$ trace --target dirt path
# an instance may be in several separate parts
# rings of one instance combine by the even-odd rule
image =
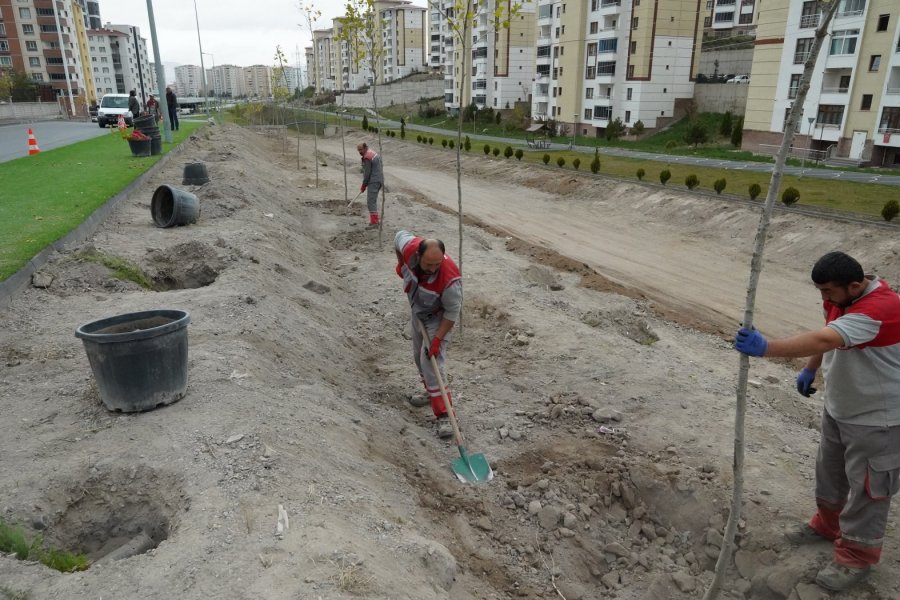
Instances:
[[[406,399],[422,392],[409,353],[408,308],[396,277],[389,240],[397,227],[451,238],[456,218],[422,199],[448,187],[446,153],[397,143],[384,150],[405,171],[436,173],[420,190],[416,174],[390,192],[384,241],[365,227],[362,206],[346,209],[338,145],[328,140],[320,187],[314,185],[310,140],[303,140],[300,171],[276,139],[239,128],[217,127],[191,137],[183,157],[208,163],[211,183],[192,189],[202,201],[201,220],[188,228],[156,229],[149,218],[149,198],[157,185],[181,181],[181,164],[170,164],[125,200],[86,246],[61,254],[42,270],[43,284],[24,290],[0,316],[0,407],[5,431],[0,438],[0,517],[57,546],[85,551],[94,559],[144,533],[157,547],[137,556],[69,575],[0,555],[0,599],[157,598],[267,600],[370,598],[422,600],[594,599],[681,600],[699,597],[717,555],[730,488],[735,352],[719,338],[657,317],[648,303],[588,286],[581,271],[549,268],[551,251],[512,251],[516,244],[483,228],[466,226],[466,332],[452,344],[448,360],[455,400],[470,449],[485,453],[496,471],[495,481],[482,487],[461,486],[448,471],[456,449],[435,437],[430,410],[412,408]],[[818,404],[792,391],[792,368],[754,360],[748,421],[747,494],[738,558],[728,577],[728,598],[821,598],[810,577],[828,558],[828,547],[792,549],[781,538],[781,529],[810,513]],[[109,315],[162,307],[191,312],[188,393],[176,404],[141,414],[112,414],[101,404],[82,345],[72,334],[77,325]],[[724,240],[742,239],[754,226],[752,213],[731,206],[715,210],[681,193],[645,194],[609,187],[636,200],[595,206],[612,224],[604,238],[629,230],[629,213],[645,246],[677,247],[694,273],[717,272],[718,254],[735,257]],[[471,163],[471,182],[503,180],[511,205],[546,211],[547,231],[540,232],[514,209],[490,208],[491,230],[529,226],[528,240],[558,244],[549,231],[582,236],[571,247],[593,246],[593,224],[574,223],[593,191],[569,177],[553,180],[509,162]],[[827,223],[804,224],[772,237],[773,275],[793,264],[806,265],[825,243],[850,239]],[[887,600],[900,594],[900,535],[892,524],[882,565],[849,600]],[[116,278],[104,267],[84,259],[86,249],[134,261],[156,285],[151,291]],[[897,242],[858,234],[862,259],[890,274]],[[276,534],[279,504],[290,516],[290,529]],[[638,264],[649,275],[652,263],[647,249]],[[661,284],[653,287],[662,303],[671,291]],[[795,287],[793,271],[774,283]],[[625,270],[609,273],[636,287]]]

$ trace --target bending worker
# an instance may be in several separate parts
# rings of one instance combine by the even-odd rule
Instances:
[[[900,297],[880,278],[865,275],[859,263],[843,252],[831,252],[820,258],[812,268],[812,279],[822,296],[826,324],[824,328],[781,339],[768,340],[757,331],[744,328],[738,332],[735,344],[737,350],[750,356],[809,357],[796,381],[798,392],[807,397],[816,390],[812,386],[819,368],[823,369],[826,383],[819,449],[816,461],[816,512],[808,523],[789,531],[786,538],[794,544],[826,540],[833,542],[833,562],[817,573],[816,582],[827,590],[842,591],[862,580],[879,561],[891,500],[900,487]]]
[[[363,170],[363,181],[360,189],[360,193],[368,190],[367,195],[367,206],[370,218],[369,225],[374,226],[379,224],[378,202],[378,196],[384,183],[383,167],[381,157],[373,150],[369,149],[366,143],[359,143],[356,150],[360,153]]]
[[[444,367],[446,352],[452,330],[459,318],[462,306],[462,283],[460,271],[454,261],[445,252],[444,243],[440,240],[418,237],[402,229],[396,234],[394,243],[397,260],[396,272],[402,278],[411,309],[411,321],[414,361],[426,390],[428,398],[437,421],[437,435],[442,438],[452,437],[453,433],[447,414],[448,407],[444,405],[437,377],[433,369],[430,357],[435,357],[443,382],[447,381]],[[431,343],[425,343],[416,320],[423,321]],[[448,398],[452,402],[450,387],[444,387]],[[415,406],[424,406],[425,402],[412,401]]]

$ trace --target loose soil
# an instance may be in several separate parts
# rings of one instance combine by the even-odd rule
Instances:
[[[435,437],[431,410],[412,408],[407,399],[422,393],[410,354],[409,310],[394,271],[393,234],[399,227],[442,239],[458,255],[452,153],[394,140],[384,142],[388,181],[385,231],[366,229],[363,203],[347,208],[339,140],[320,140],[320,185],[316,188],[311,139],[289,144],[252,130],[223,126],[193,135],[181,156],[184,162],[206,161],[212,182],[200,187],[180,186],[182,164],[173,159],[118,207],[88,244],[141,266],[156,289],[112,279],[105,267],[77,260],[77,247],[56,256],[0,315],[0,412],[0,516],[57,546],[86,552],[96,562],[88,571],[64,574],[0,555],[0,598],[395,599],[675,599],[700,597],[711,576],[730,502],[736,355],[726,338],[740,318],[757,213],[753,209],[687,193],[530,168],[510,160],[465,156],[465,317],[449,351],[448,368],[469,450],[486,454],[497,477],[478,487],[459,484],[448,467],[457,449]],[[811,581],[830,556],[828,544],[793,549],[781,538],[784,527],[810,516],[820,400],[795,394],[792,365],[755,359],[752,365],[747,432],[746,499],[725,598],[827,598]],[[120,414],[104,409],[75,327],[121,313],[160,308],[190,311],[189,386],[184,400],[146,413]],[[760,292],[758,324],[766,333],[781,334],[819,325],[816,292],[808,282],[809,267],[823,252],[842,247],[893,283],[899,280],[897,235],[807,217],[775,215]],[[166,229],[153,227],[148,200],[163,182],[197,193],[203,210],[196,225]],[[865,584],[840,598],[886,599],[900,596],[900,535],[892,518],[882,562]],[[147,542],[138,555],[112,562],[102,558],[137,538]],[[350,131],[348,151],[351,191],[360,180],[352,144],[365,137]]]

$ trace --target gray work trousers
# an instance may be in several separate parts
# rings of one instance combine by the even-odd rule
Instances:
[[[367,208],[369,213],[378,213],[378,198],[383,184],[379,182],[375,182],[367,185]]]
[[[411,319],[413,355],[415,363],[430,399],[433,412],[437,416],[442,416],[447,413],[441,393],[438,378],[433,368],[431,360],[427,355],[430,344],[423,339],[415,313]],[[447,383],[445,367],[445,356],[452,331],[442,341],[440,355],[435,358],[449,399],[450,397],[450,389]],[[435,335],[442,321],[442,317],[433,315],[423,321],[430,340]]]

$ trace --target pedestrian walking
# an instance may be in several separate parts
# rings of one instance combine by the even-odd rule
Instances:
[[[824,328],[781,339],[768,340],[756,330],[740,329],[735,340],[735,349],[750,356],[809,357],[796,379],[797,391],[808,398],[815,390],[813,385],[820,367],[824,373],[825,389],[820,443],[816,462],[816,512],[808,523],[789,530],[785,536],[794,543],[828,540],[833,542],[833,562],[817,573],[816,582],[827,590],[842,591],[861,581],[880,560],[891,499],[900,489],[900,296],[883,280],[866,274],[855,259],[842,252],[831,252],[820,258],[812,268],[812,280],[821,293],[826,324]]]
[[[356,150],[360,153],[363,170],[363,181],[360,189],[360,193],[367,191],[367,206],[369,213],[369,223],[370,227],[379,225],[378,202],[378,196],[384,183],[383,167],[381,157],[373,150],[368,148],[367,143],[359,143]]]
[[[430,404],[436,419],[437,435],[442,438],[452,437],[453,433],[442,396],[438,376],[434,371],[429,357],[435,356],[442,381],[446,382],[445,358],[453,327],[459,319],[462,307],[462,281],[459,269],[451,257],[446,254],[444,243],[436,239],[424,239],[402,229],[395,236],[394,245],[397,258],[396,272],[402,278],[411,309],[411,327],[414,361],[428,396],[420,400],[415,397],[410,401],[415,407]],[[430,344],[426,344],[417,323],[417,319],[422,321],[430,339]],[[445,385],[446,395],[452,406],[452,399],[449,387]]]
[[[136,90],[132,89],[129,94],[128,105],[128,110],[132,113],[132,117],[135,118],[139,117],[141,113],[141,105],[139,101],[136,96]]]
[[[177,97],[170,87],[166,87],[166,95],[167,109],[168,111],[170,124],[173,131],[177,131],[179,128],[179,123],[177,103]]]
[[[155,95],[150,94],[146,104],[147,110],[150,115],[154,117],[154,123],[162,119],[162,115],[160,113],[160,109],[158,100],[153,96]]]

